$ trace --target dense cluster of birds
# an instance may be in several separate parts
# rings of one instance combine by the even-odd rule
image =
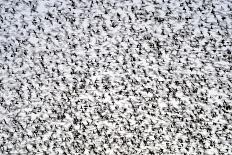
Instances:
[[[86,155],[90,154],[107,155],[157,155],[161,154],[192,155],[200,154],[211,155],[227,155],[232,154],[232,21],[232,1],[226,0],[93,0],[0,0],[0,154],[58,154],[62,155],[75,154]]]

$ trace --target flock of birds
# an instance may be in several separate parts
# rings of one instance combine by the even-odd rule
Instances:
[[[226,0],[93,0],[0,0],[0,154],[33,154],[62,155],[75,154],[86,155],[90,154],[107,155],[162,155],[201,155],[227,155],[232,154],[232,28],[232,0]]]

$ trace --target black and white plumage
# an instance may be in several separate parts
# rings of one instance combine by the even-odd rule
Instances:
[[[232,30],[232,2],[228,0],[206,0],[202,1],[188,0],[128,0],[122,1],[56,0],[1,0],[0,5],[0,154],[105,154],[109,155],[164,154],[205,154],[209,155],[226,154],[232,154],[232,85],[231,81],[232,77],[232,40],[231,36]]]

